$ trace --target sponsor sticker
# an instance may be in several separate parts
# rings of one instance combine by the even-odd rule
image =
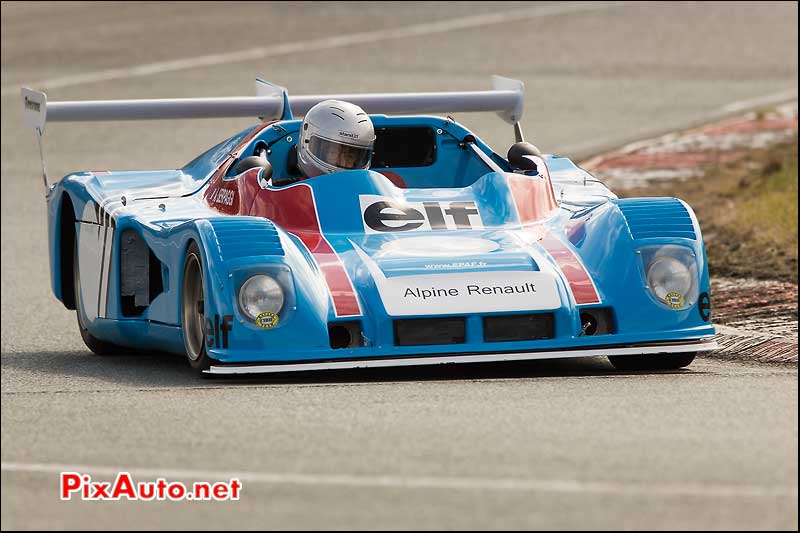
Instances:
[[[433,231],[442,230],[466,230],[483,229],[483,223],[477,205],[474,201],[441,201],[403,202],[393,198],[374,195],[360,195],[360,202],[365,233],[371,234],[381,234],[389,232]]]
[[[217,313],[212,320],[210,316],[205,318],[206,342],[208,348],[218,348],[227,349],[229,346],[229,334],[233,329],[233,315],[224,315],[221,317]]]
[[[711,311],[711,306],[710,297],[707,292],[703,292],[699,297],[698,302],[698,309],[702,320],[706,322],[710,321]]]
[[[450,269],[455,270],[478,269],[484,268],[488,266],[488,263],[481,261],[460,261],[462,262],[439,263],[427,264],[423,265],[423,269],[428,270],[446,270]]]
[[[414,276],[398,276],[376,280],[381,297],[388,314],[395,316],[453,314],[558,309],[561,305],[556,280],[551,274],[540,272],[510,271],[494,271],[490,272],[476,272],[429,274]]]
[[[684,307],[685,301],[684,297],[680,292],[673,291],[666,294],[664,300],[667,306],[673,309],[680,309]]]
[[[24,99],[25,107],[28,109],[36,112],[40,112],[40,110],[41,104],[30,99],[26,96]]]
[[[264,329],[271,329],[278,325],[279,321],[279,317],[275,312],[266,311],[261,313],[256,317],[255,322],[256,325]]]

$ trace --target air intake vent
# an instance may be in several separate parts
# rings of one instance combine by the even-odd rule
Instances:
[[[466,341],[466,323],[464,317],[448,317],[446,318],[435,318],[403,319],[394,321],[395,346],[420,346],[427,345],[460,344]]]
[[[225,260],[247,257],[265,255],[284,255],[278,234],[274,225],[265,219],[251,218],[252,219],[233,218],[228,220],[213,220],[212,222],[223,256]]]
[[[634,239],[643,239],[657,237],[672,237],[696,239],[694,228],[691,218],[683,203],[673,198],[637,198],[618,200],[617,203],[627,222],[630,232]]]
[[[343,322],[329,323],[328,326],[330,345],[332,349],[351,348],[355,348],[362,345],[362,338],[361,323],[357,321],[351,322]]]
[[[554,319],[553,314],[545,314],[514,315],[502,316],[487,316],[483,318],[484,342],[500,342],[547,339],[554,338]]]

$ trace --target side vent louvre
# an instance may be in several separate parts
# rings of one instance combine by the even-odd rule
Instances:
[[[686,238],[695,240],[696,236],[691,218],[683,203],[674,198],[637,198],[617,200],[616,202],[625,218],[630,232],[634,239],[643,239],[657,237],[669,237]]]
[[[123,230],[120,236],[120,275],[119,279],[120,287],[120,305],[124,317],[140,316],[155,298],[163,292],[163,265],[156,257],[143,238],[133,229]]]
[[[262,255],[284,255],[284,251],[281,245],[277,230],[273,224],[267,220],[254,218],[250,219],[233,218],[229,220],[221,219],[211,221],[221,248],[223,258],[227,260]]]

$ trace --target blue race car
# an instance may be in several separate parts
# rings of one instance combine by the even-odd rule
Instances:
[[[260,117],[260,123],[218,144],[178,170],[73,173],[50,185],[42,164],[47,196],[51,278],[54,294],[69,309],[75,309],[82,338],[94,353],[107,354],[130,348],[186,354],[191,366],[204,374],[230,374],[577,357],[604,355],[620,370],[676,369],[690,364],[696,353],[714,349],[706,255],[697,219],[688,204],[673,198],[619,199],[601,183],[564,156],[544,155],[524,140],[519,122],[524,94],[521,82],[495,76],[493,90],[476,92],[289,96],[285,89],[258,80],[256,97],[201,99],[50,102],[43,93],[23,88],[25,119],[42,140],[46,121],[157,119],[239,116]],[[294,118],[329,97],[355,103],[369,112],[376,136],[370,167],[302,179],[297,170],[296,146],[302,122]],[[514,126],[516,140],[505,159],[453,119],[419,114],[494,110]]]

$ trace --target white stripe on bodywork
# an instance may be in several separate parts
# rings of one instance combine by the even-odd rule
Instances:
[[[115,212],[123,208],[123,204],[119,199],[107,197],[101,202],[99,211],[101,215],[100,223],[105,226],[105,240],[103,244],[102,269],[102,276],[99,281],[100,287],[100,299],[98,305],[100,316],[104,317],[108,317],[108,302],[111,280],[110,270],[112,266],[112,262],[114,255],[114,239],[116,226],[115,221]]]
[[[718,348],[716,341],[704,340],[693,344],[683,344],[613,348],[595,348],[567,350],[462,355],[440,356],[422,356],[401,358],[369,359],[342,361],[331,361],[316,363],[278,364],[268,365],[212,366],[204,372],[208,374],[223,375],[261,373],[275,373],[326,370],[434,365],[443,364],[493,362],[599,356],[634,355],[711,351]]]
[[[105,261],[108,245],[108,227],[106,224],[100,231],[102,243],[99,247],[100,251],[100,270],[99,277],[97,281],[98,285],[98,298],[97,303],[98,317],[104,317],[105,315],[103,302],[105,302],[104,297],[105,290],[107,285],[104,281],[106,274],[106,261]]]
[[[100,225],[95,202],[90,200],[84,206],[80,221],[77,222],[78,256],[78,264],[80,283],[80,296],[84,314],[87,320],[91,321],[99,316],[100,281],[102,268],[102,248],[105,228]]]
[[[104,231],[103,255],[101,259],[102,263],[101,270],[101,276],[99,280],[100,290],[98,307],[99,317],[108,317],[107,307],[108,305],[108,298],[110,279],[110,271],[112,262],[113,252],[114,236],[115,228],[110,223],[109,218],[109,224],[105,226]]]
[[[102,201],[99,205],[90,199],[84,206],[80,221],[77,222],[78,260],[82,305],[84,314],[89,321],[99,317],[103,318],[108,316],[107,310],[110,279],[109,271],[113,256],[113,248],[115,228],[112,224],[113,216],[104,209]]]

